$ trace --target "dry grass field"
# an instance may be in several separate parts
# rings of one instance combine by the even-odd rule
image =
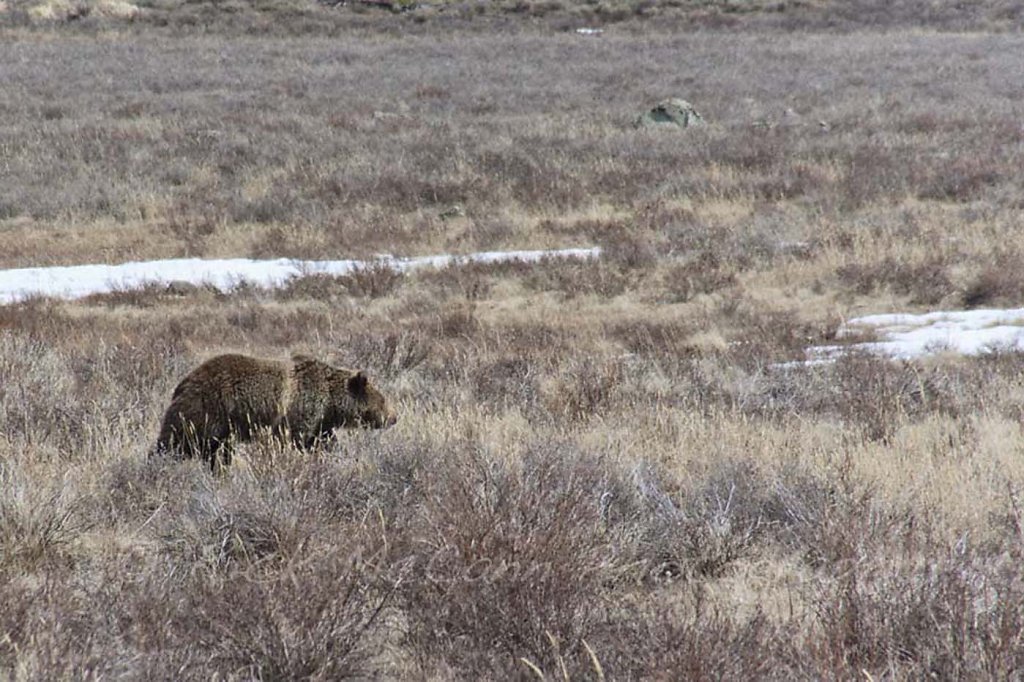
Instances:
[[[563,0],[394,15],[366,8],[152,2],[136,21],[33,22],[19,4],[0,23],[0,268],[194,256],[336,258],[602,245],[601,260],[459,266],[400,275],[383,270],[300,278],[275,291],[249,286],[172,295],[157,286],[68,302],[37,297],[0,308],[0,679],[751,679],[814,680],[1020,679],[1024,674],[1024,356],[1010,352],[898,362],[853,353],[832,364],[796,365],[806,346],[832,342],[843,318],[863,313],[1024,305],[1024,74],[1017,12],[1007,4],[978,2],[973,14],[900,3],[756,5],[751,12],[711,12],[709,2],[571,3]],[[200,463],[147,458],[173,385],[203,358],[229,350],[280,358],[297,351],[368,371],[397,404],[402,420],[386,432],[340,432],[337,444],[308,454],[263,441],[240,447],[230,472],[215,477]],[[690,99],[709,123],[686,131],[633,129],[634,116],[668,95]],[[599,37],[564,30],[587,20],[605,28]]]

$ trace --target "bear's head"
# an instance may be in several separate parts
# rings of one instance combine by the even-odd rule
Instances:
[[[351,400],[352,414],[347,415],[347,425],[378,429],[390,427],[397,422],[397,415],[384,395],[373,385],[362,371],[358,371],[345,381],[344,389]]]

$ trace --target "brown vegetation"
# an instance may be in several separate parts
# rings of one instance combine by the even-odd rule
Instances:
[[[859,313],[947,306],[1020,305],[1020,114],[1007,80],[1022,38],[993,32],[1014,13],[991,1],[969,18],[935,5],[931,26],[989,33],[901,31],[916,3],[851,3],[864,11],[753,12],[737,31],[659,32],[643,15],[696,11],[697,3],[524,3],[457,21],[344,7],[295,13],[276,3],[247,4],[241,30],[213,22],[202,35],[184,27],[235,5],[152,5],[148,17],[115,29],[84,16],[71,27],[4,27],[0,54],[0,262],[4,267],[174,256],[342,257],[599,244],[602,260],[460,265],[401,274],[378,265],[342,277],[302,276],[280,290],[143,287],[66,303],[39,297],[0,307],[0,677],[519,679],[1014,679],[1024,667],[1022,356],[1013,353],[901,363],[855,354],[829,365],[794,365],[809,344],[833,343],[842,318]],[[299,352],[369,371],[403,416],[386,432],[344,431],[330,446],[307,453],[271,440],[240,444],[231,470],[215,478],[199,463],[146,458],[174,383],[202,358],[231,350],[281,358]],[[696,103],[711,124],[685,133],[633,130],[630,120],[650,101],[677,93]],[[550,30],[578,7],[630,12],[598,38]],[[250,35],[263,12],[271,35]]]

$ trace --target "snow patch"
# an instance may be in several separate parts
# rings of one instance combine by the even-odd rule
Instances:
[[[44,296],[73,299],[95,294],[137,288],[147,284],[183,281],[198,285],[209,284],[225,290],[244,282],[270,288],[281,286],[292,278],[315,274],[344,275],[358,268],[385,266],[403,272],[422,267],[438,268],[463,263],[537,262],[543,259],[586,259],[600,257],[600,247],[553,250],[479,252],[462,256],[442,255],[411,258],[398,258],[388,255],[369,261],[352,260],[310,261],[285,259],[267,260],[233,259],[206,260],[197,258],[134,262],[112,265],[103,264],[0,270],[0,305],[13,303],[31,296]]]
[[[912,359],[943,352],[965,355],[977,355],[998,350],[1009,351],[1024,351],[1024,308],[1010,309],[991,309],[964,311],[939,311],[920,314],[880,314],[851,319],[841,326],[837,334],[838,338],[870,335],[878,340],[851,344],[810,347],[807,351],[808,362],[816,363],[830,361],[851,350],[858,350],[898,359]]]

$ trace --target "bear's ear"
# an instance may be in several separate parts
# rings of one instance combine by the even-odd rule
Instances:
[[[361,396],[365,393],[368,381],[366,375],[361,371],[359,371],[348,380],[348,387],[350,392],[354,395]]]

